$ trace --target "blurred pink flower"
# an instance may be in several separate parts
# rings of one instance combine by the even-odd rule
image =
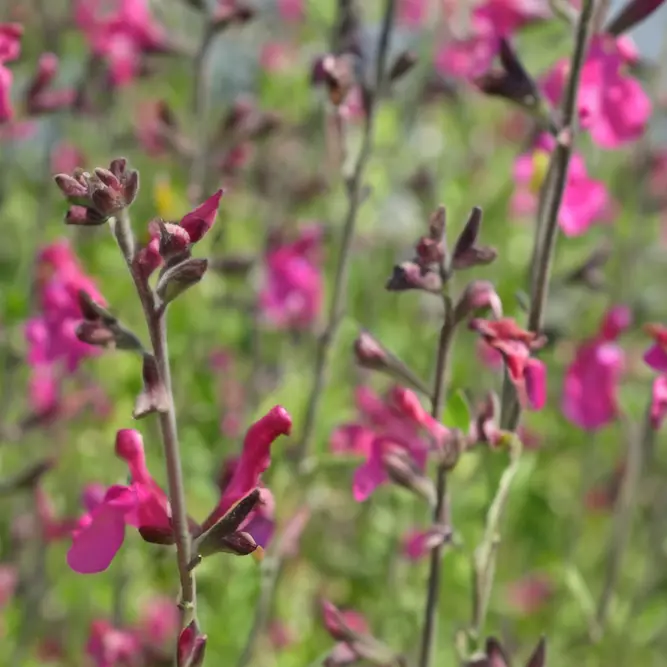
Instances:
[[[322,235],[320,228],[312,226],[302,230],[298,237],[293,241],[274,244],[268,251],[265,258],[266,270],[264,284],[259,297],[260,304],[264,317],[275,327],[301,329],[311,327],[316,321],[321,310],[323,298],[323,279],[320,260]]]
[[[90,510],[81,520],[80,527],[73,532],[72,545],[67,555],[67,562],[74,571],[84,574],[96,573],[107,569],[124,541],[126,524],[138,527],[143,536],[150,536],[150,540],[165,544],[173,543],[170,506],[165,493],[152,478],[146,466],[145,455],[141,435],[132,429],[118,430],[116,441],[116,454],[127,462],[130,472],[131,482],[129,486],[115,485],[109,488],[101,502]]]
[[[76,99],[76,91],[72,88],[51,89],[51,85],[57,77],[59,66],[59,59],[54,53],[43,53],[40,57],[37,64],[37,70],[30,83],[26,97],[26,111],[30,116],[51,112],[70,107]]]
[[[84,358],[100,355],[101,348],[82,343],[75,334],[76,328],[83,318],[80,307],[78,295],[80,290],[84,290],[97,302],[104,305],[105,301],[90,278],[84,274],[67,240],[59,240],[42,249],[38,255],[36,288],[40,306],[39,313],[25,323],[25,335],[28,345],[28,363],[31,369],[30,388],[29,392],[33,409],[40,414],[54,407],[58,399],[60,383],[63,377],[76,371]]]
[[[610,210],[610,198],[605,186],[602,182],[589,178],[583,158],[575,152],[571,157],[563,201],[559,213],[558,221],[561,229],[566,236],[579,236],[585,233],[591,225],[604,220]],[[514,162],[514,177],[516,188],[510,206],[514,214],[522,216],[534,212],[537,207],[538,196],[542,181],[545,176],[548,157],[554,146],[554,138],[542,134],[531,153],[520,155]]]
[[[65,141],[61,141],[55,145],[52,151],[51,158],[51,170],[52,174],[64,173],[69,174],[73,172],[76,168],[86,163],[86,159],[83,153],[72,143]]]
[[[270,624],[268,629],[268,633],[271,644],[276,651],[284,650],[294,643],[297,639],[296,633],[286,624],[278,619],[274,619]]]
[[[258,508],[249,515],[240,529],[250,533],[261,547],[270,539],[273,531],[273,498],[269,490],[261,487],[261,475],[270,465],[270,447],[280,435],[290,435],[292,423],[289,413],[281,406],[276,406],[248,429],[244,440],[242,453],[237,462],[228,462],[223,470],[228,473],[221,478],[221,497],[217,505],[202,525],[202,531],[206,531],[222,518],[233,505],[255,488],[260,487],[261,496]]]
[[[446,533],[441,529],[435,528],[431,528],[426,530],[411,530],[403,536],[403,553],[409,560],[418,560],[429,554],[432,549],[442,543],[446,537]]]
[[[547,603],[554,593],[554,586],[552,581],[547,575],[540,573],[534,573],[525,576],[509,585],[506,594],[508,604],[516,611],[523,615],[528,616],[537,612]]]
[[[577,349],[575,358],[566,371],[562,402],[562,409],[565,416],[570,422],[587,431],[595,431],[614,421],[618,415],[617,391],[621,373],[624,367],[624,353],[616,343],[617,337],[631,325],[631,313],[627,307],[618,306],[611,309],[604,317],[599,333],[593,338],[582,343]]]
[[[592,40],[582,72],[578,98],[578,111],[582,128],[588,129],[594,142],[603,148],[613,149],[636,140],[644,134],[651,112],[651,101],[639,83],[624,72],[628,62],[636,58],[636,52],[631,49],[631,43],[617,40],[608,35],[597,35]],[[563,93],[569,63],[564,60],[557,63],[543,82],[543,89],[546,96],[553,104],[558,103]]]
[[[88,640],[86,646],[86,653],[92,660],[95,667],[121,667],[141,664],[141,646],[140,641],[136,634],[130,631],[115,628],[108,622],[104,620],[97,620],[92,623]]]
[[[78,0],[75,6],[75,21],[78,28],[84,33],[94,54],[102,58],[107,62],[112,82],[120,86],[130,83],[140,72],[142,54],[163,50],[166,45],[166,32],[151,16],[147,0]]]
[[[179,626],[180,620],[177,606],[172,598],[161,596],[151,598],[142,605],[139,616],[139,633],[143,644],[157,651],[167,649],[171,650],[172,645],[174,644],[179,633]]]
[[[331,447],[335,453],[351,453],[363,455],[366,461],[355,471],[353,483],[353,496],[358,503],[366,500],[378,486],[389,480],[386,464],[386,457],[394,453],[407,454],[418,469],[424,470],[428,453],[446,438],[447,430],[427,413],[421,406],[415,394],[406,389],[395,386],[383,400],[368,387],[361,387],[355,392],[360,421],[341,425],[331,435]]]
[[[436,54],[435,63],[436,68],[441,74],[468,80],[475,79],[488,71],[500,49],[500,40],[510,36],[529,22],[547,17],[545,3],[522,0],[487,0],[473,9],[470,21],[471,25],[471,34],[464,39],[455,39],[445,44]]]
[[[304,0],[277,0],[277,6],[280,17],[284,20],[290,22],[296,22],[303,19],[305,11],[305,4]]]
[[[667,375],[660,375],[653,381],[652,392],[652,400],[650,410],[650,414],[651,424],[653,429],[659,429],[667,415]]]
[[[18,582],[19,576],[18,568],[15,565],[7,563],[2,563],[0,566],[0,609],[6,607],[13,597]]]
[[[662,373],[667,372],[667,326],[659,324],[655,324],[651,323],[644,326],[645,331],[654,339],[654,343],[646,352],[643,358],[646,364],[653,369]]]
[[[270,73],[274,73],[287,70],[295,60],[295,56],[293,47],[287,43],[273,41],[263,44],[260,54],[260,65],[265,72]]]
[[[13,81],[13,77],[12,73],[5,65],[5,63],[15,60],[20,56],[20,42],[23,32],[23,28],[20,24],[12,23],[0,23],[0,123],[4,123],[10,120],[13,116],[13,109],[11,101],[11,89]]]
[[[246,391],[245,386],[238,374],[233,353],[222,349],[214,351],[210,356],[210,363],[215,375],[218,399],[222,415],[220,421],[220,430],[223,435],[231,439],[238,438],[241,432],[243,421],[243,415],[246,399]]]
[[[508,371],[509,378],[514,385],[522,405],[535,410],[541,410],[546,401],[546,368],[544,363],[530,356],[532,351],[540,349],[546,343],[546,339],[531,332],[521,329],[512,318],[502,318],[497,320],[472,319],[469,325],[470,329],[477,331],[484,340],[502,355]]]

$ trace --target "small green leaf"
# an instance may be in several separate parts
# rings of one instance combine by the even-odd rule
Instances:
[[[444,410],[442,420],[443,424],[449,428],[456,428],[466,432],[469,427],[471,419],[471,411],[463,390],[459,389],[449,394]]]

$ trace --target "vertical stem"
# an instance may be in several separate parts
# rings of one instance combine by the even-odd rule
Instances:
[[[655,431],[651,425],[650,405],[646,413],[641,433],[631,432],[628,438],[626,462],[621,488],[614,510],[612,533],[608,551],[602,591],[599,599],[596,616],[596,623],[593,629],[594,639],[601,638],[607,620],[610,603],[617,584],[623,560],[631,534],[634,515],[645,453],[652,447]]]
[[[441,573],[441,565],[444,542],[434,547],[430,552],[429,572],[420,649],[419,667],[429,667],[433,651],[433,643],[439,597]],[[440,332],[436,362],[436,373],[432,399],[432,406],[431,415],[439,420],[442,409],[449,351],[451,347],[455,326],[450,300],[446,295],[443,299],[444,307],[444,319]],[[433,521],[435,525],[445,525],[448,520],[447,484],[447,469],[442,465],[438,465],[436,480],[436,505],[433,515]]]
[[[192,112],[197,136],[194,148],[190,176],[191,197],[194,202],[198,202],[203,193],[208,169],[209,152],[208,141],[208,125],[207,121],[209,104],[208,75],[207,69],[209,52],[214,40],[215,34],[208,16],[203,31],[201,40],[194,62]]]
[[[303,459],[308,450],[317,418],[326,376],[331,347],[343,314],[348,283],[348,277],[352,242],[355,230],[358,210],[360,206],[364,172],[372,151],[376,109],[379,98],[383,91],[389,44],[394,22],[396,0],[387,0],[384,15],[377,56],[375,81],[373,89],[368,91],[362,143],[353,172],[347,181],[348,207],[344,222],[334,281],[332,296],[325,329],[318,341],[314,370],[313,384],[307,409],[302,436],[296,450],[296,457],[299,462]]]
[[[181,599],[179,605],[182,612],[182,627],[188,625],[195,616],[196,593],[194,575],[187,567],[190,561],[191,541],[189,532],[177,429],[176,414],[171,383],[171,374],[168,353],[166,323],[166,311],[156,309],[154,295],[146,280],[136,269],[134,263],[134,239],[127,211],[123,210],[115,220],[112,227],[114,235],[126,261],[143,308],[153,351],[160,377],[169,398],[167,411],[158,415],[166,462],[169,496],[177,555],[177,560],[181,589]]]
[[[531,299],[528,320],[528,329],[538,333],[542,328],[552,270],[553,259],[558,230],[558,217],[566,187],[569,164],[573,149],[577,120],[577,99],[581,75],[585,60],[594,12],[595,0],[584,0],[575,31],[575,42],[569,70],[570,74],[566,87],[561,109],[562,120],[556,142],[556,147],[552,155],[545,184],[538,207],[539,213],[536,232],[541,237],[535,248],[535,256],[530,263],[534,270],[531,279]],[[520,417],[520,409],[515,392],[509,382],[504,382],[503,397],[502,426],[513,430],[517,427]]]

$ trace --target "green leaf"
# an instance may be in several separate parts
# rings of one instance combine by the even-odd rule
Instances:
[[[471,419],[471,411],[463,390],[460,389],[449,393],[443,414],[442,421],[444,425],[450,428],[456,428],[466,432],[469,427]]]

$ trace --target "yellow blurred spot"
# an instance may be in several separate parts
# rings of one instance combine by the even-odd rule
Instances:
[[[252,556],[254,560],[258,563],[260,563],[263,561],[265,553],[263,548],[261,546],[257,546],[256,550],[252,552]]]
[[[533,155],[533,169],[531,179],[529,185],[530,191],[534,194],[539,194],[547,173],[550,158],[548,153],[541,150],[536,150]]]
[[[170,180],[168,176],[158,176],[154,181],[153,197],[157,213],[160,218],[167,220],[174,219],[179,217],[179,203],[171,184]]]

